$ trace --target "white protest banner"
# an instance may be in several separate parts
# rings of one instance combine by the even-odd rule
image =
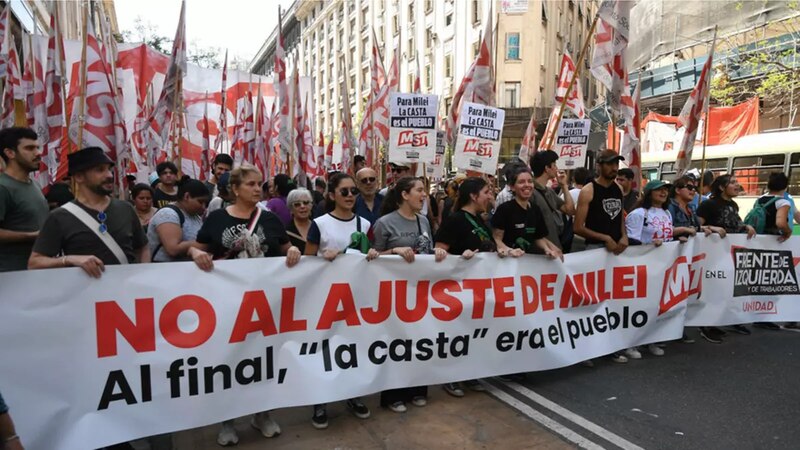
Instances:
[[[591,122],[590,119],[562,119],[559,126],[553,150],[560,156],[557,162],[557,167],[562,170],[568,170],[585,166],[589,139]]]
[[[331,166],[330,170],[342,171],[343,148],[341,143],[334,143],[332,146],[332,151]]]
[[[445,155],[445,135],[444,131],[437,131],[436,144],[436,155],[434,161],[426,166],[426,176],[434,180],[440,180],[444,177]]]
[[[361,255],[341,255],[333,262],[305,256],[295,268],[287,269],[284,257],[217,262],[212,273],[203,273],[190,262],[107,267],[101,279],[91,279],[78,268],[0,273],[0,366],[0,386],[26,448],[54,450],[95,448],[146,436],[202,426],[264,410],[329,402],[391,389],[562,367],[629,347],[679,338],[685,325],[699,326],[768,321],[798,321],[800,312],[795,255],[800,255],[800,238],[779,245],[773,235],[748,240],[743,236],[714,237],[696,237],[684,244],[630,247],[619,257],[601,249],[566,255],[565,263],[538,256],[498,259],[494,254],[479,254],[469,261],[452,255],[439,264],[430,256],[419,256],[412,265],[393,255],[369,262]]]
[[[488,174],[496,174],[505,114],[504,110],[469,102],[463,102],[460,117],[459,131],[455,148],[454,165],[461,169],[475,171]]]
[[[431,163],[435,160],[436,140],[436,120],[438,113],[438,96],[434,95],[397,93],[393,92],[390,97],[390,127],[389,150],[389,161],[399,163]]]

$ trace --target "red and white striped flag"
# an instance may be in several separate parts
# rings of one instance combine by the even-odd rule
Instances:
[[[343,145],[343,149],[347,148],[347,152],[343,152],[342,159],[343,171],[350,173],[352,168],[351,166],[357,149],[358,149],[353,132],[352,119],[350,104],[350,93],[346,76],[342,84],[342,137],[341,141]]]
[[[182,0],[180,17],[173,44],[170,62],[159,99],[149,118],[149,124],[152,132],[149,138],[160,142],[161,149],[167,145],[169,132],[172,118],[179,103],[176,96],[182,96],[180,83],[186,73],[187,61],[185,17],[186,1]]]
[[[375,168],[378,163],[378,143],[388,140],[389,128],[389,113],[388,106],[390,85],[387,83],[386,76],[376,38],[373,28],[372,38],[373,40],[372,51],[370,96],[361,123],[358,143],[359,149],[358,154],[365,156],[367,166]]]
[[[454,97],[447,117],[446,130],[446,142],[452,146],[455,142],[461,106],[462,101],[477,103],[489,106],[495,106],[495,90],[493,60],[491,51],[493,44],[492,12],[490,2],[490,10],[479,52],[463,79]]]
[[[314,139],[309,111],[313,106],[308,96],[307,95],[303,111],[303,147],[301,153],[301,166],[305,175],[312,178],[317,175],[318,168],[317,163],[318,163],[316,151],[316,147],[314,144]]]
[[[686,102],[679,116],[681,122],[685,129],[685,132],[681,141],[677,158],[676,165],[677,174],[679,177],[684,175],[691,165],[692,154],[695,141],[699,127],[699,123],[703,114],[708,117],[710,81],[712,77],[712,67],[714,55],[714,49],[716,42],[716,30],[715,30],[711,48],[709,55],[704,65],[699,79]]]
[[[634,176],[632,184],[632,189],[641,189],[641,144],[640,91],[641,81],[639,81],[632,97],[632,110],[631,119],[625,121],[625,137],[622,143],[620,154],[624,157],[630,169],[634,172]]]
[[[536,152],[535,142],[536,134],[536,130],[535,111],[532,115],[523,137],[518,156],[521,159],[527,164],[531,154]]]
[[[393,53],[393,58],[388,71],[386,74],[387,80],[387,86],[390,93],[399,91],[400,87],[399,58],[400,60],[400,48],[398,45]]]
[[[417,70],[412,91],[414,93],[419,94],[422,92],[421,89],[421,75],[420,58],[416,58],[416,68]]]
[[[299,87],[299,71],[296,64],[292,76],[292,90],[293,118],[292,117],[293,128],[292,133],[293,137],[292,156],[291,160],[293,162],[291,177],[304,175],[303,166],[303,151],[304,147],[303,120],[303,105],[300,98]]]
[[[333,129],[336,127],[332,127],[330,137],[327,145],[325,150],[323,166],[327,172],[334,170],[333,163],[333,152],[334,140]]]
[[[20,70],[18,53],[13,39],[9,39],[6,63],[7,72],[4,86],[2,115],[0,117],[0,124],[3,128],[15,126],[15,107],[14,102],[17,97],[24,94],[22,91]]]
[[[539,143],[538,151],[549,150],[546,148],[552,144],[548,141],[555,140],[556,127],[556,123],[558,119],[558,115],[560,114],[561,107],[561,103],[556,103],[550,115],[543,135]]]
[[[626,85],[627,69],[624,55],[629,41],[629,32],[630,12],[633,2],[628,0],[604,0],[598,10],[598,21],[595,36],[595,46],[590,67],[591,72],[608,90],[609,108],[622,114],[622,104],[631,101],[621,99],[630,95],[630,88]]]
[[[557,84],[555,98],[555,103],[560,103],[563,101],[570,83],[575,74],[576,68],[574,63],[567,51],[562,56],[561,68]],[[576,117],[581,119],[585,117],[585,108],[582,93],[580,79],[577,79],[566,101],[566,105],[573,113]]]
[[[261,83],[259,78],[259,85],[258,96],[256,102],[255,124],[256,128],[255,155],[255,165],[262,173],[265,179],[269,177],[268,150],[268,144],[272,130],[269,122],[270,118],[267,114],[261,89]]]
[[[112,160],[118,160],[122,162],[124,158],[128,156],[127,148],[128,144],[124,118],[121,113],[120,103],[111,78],[111,68],[105,58],[91,21],[87,24],[86,55],[86,79],[82,81],[85,97],[74,102],[69,127],[69,137],[79,148],[94,146],[102,148]],[[81,100],[84,104],[83,131],[79,142],[80,126]]]
[[[8,44],[6,37],[11,35],[11,33],[6,33],[7,30],[10,30],[9,23],[9,3],[6,3],[0,15],[0,78],[6,77],[7,73],[7,63],[10,47]]]
[[[319,134],[319,139],[318,144],[315,148],[316,168],[316,176],[323,176],[325,173],[325,149],[324,134],[320,129]]]
[[[46,130],[39,135],[43,144],[42,163],[47,167],[49,184],[56,181],[61,149],[61,143],[65,129],[65,123],[63,99],[61,65],[64,59],[63,42],[60,31],[57,8],[54,9],[50,19],[50,26],[44,84],[45,94],[44,102]],[[35,113],[35,117],[39,116],[38,108]],[[46,139],[42,138],[42,134],[46,134]]]
[[[268,130],[265,134],[266,140],[266,148],[265,150],[269,176],[274,176],[278,173],[277,166],[280,161],[279,153],[279,149],[276,149],[277,145],[277,138],[278,130],[277,128],[279,111],[278,113],[277,99],[274,99],[271,108],[269,119],[267,123]]]
[[[274,73],[277,80],[273,79],[279,110],[277,123],[274,125],[278,130],[277,141],[281,148],[280,157],[284,164],[289,162],[289,152],[291,148],[291,121],[289,101],[290,103],[287,81],[287,72],[284,43],[282,32],[282,23],[281,13],[279,7],[279,15],[277,39],[274,61]]]
[[[221,153],[222,151],[223,141],[228,141],[227,112],[227,93],[226,89],[227,81],[228,53],[227,49],[226,49],[222,73],[220,109],[219,126],[219,131],[214,144],[214,148],[217,153]]]
[[[202,127],[202,142],[201,146],[200,169],[199,180],[204,181],[207,179],[210,171],[210,154],[211,150],[210,145],[210,130],[208,118],[208,94],[206,94]]]

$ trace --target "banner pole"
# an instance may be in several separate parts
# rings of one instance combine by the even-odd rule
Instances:
[[[586,52],[588,49],[589,43],[594,33],[599,18],[596,14],[582,47],[577,60],[575,63],[575,71],[571,79],[561,103],[560,110],[553,128],[551,135],[548,140],[547,144],[544,148],[548,150],[552,149],[553,142],[557,134],[558,128],[562,119],[565,108],[566,102],[576,82],[580,75]]]
[[[86,80],[87,70],[86,56],[87,52],[88,28],[88,9],[86,3],[83,6],[83,28],[82,32],[83,44],[81,56],[81,60],[80,97],[78,122],[79,126],[76,147],[80,148],[82,144],[85,120],[84,118],[87,84]]]

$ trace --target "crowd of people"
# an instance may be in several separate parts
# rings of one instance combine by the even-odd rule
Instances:
[[[100,148],[86,148],[68,155],[69,182],[51,185],[45,197],[29,176],[40,169],[41,152],[35,131],[25,128],[0,129],[0,149],[5,168],[0,177],[0,271],[79,267],[90,277],[99,278],[107,265],[191,261],[204,271],[213,271],[216,260],[281,256],[289,269],[304,257],[315,256],[332,261],[345,252],[359,254],[370,260],[394,254],[413,265],[416,255],[433,255],[436,262],[455,257],[469,259],[479,252],[491,252],[502,258],[532,254],[563,261],[565,253],[596,249],[621,254],[631,245],[659,245],[674,240],[686,241],[699,234],[770,234],[782,241],[790,238],[797,211],[787,191],[788,179],[781,171],[769,175],[768,190],[755,204],[765,221],[758,231],[742,219],[735,199],[742,190],[732,175],[688,174],[673,181],[648,180],[640,191],[632,189],[634,172],[619,165],[624,158],[612,150],[597,151],[594,170],[579,168],[572,171],[571,178],[557,167],[558,154],[551,151],[535,152],[528,162],[513,158],[502,167],[502,190],[494,177],[470,177],[460,174],[431,186],[426,179],[414,177],[411,165],[391,164],[389,185],[380,190],[380,175],[358,158],[350,173],[333,173],[304,184],[282,173],[268,180],[252,165],[235,163],[228,154],[215,157],[208,182],[182,177],[173,162],[161,162],[147,184],[128,183],[126,200],[116,199],[113,163]],[[427,404],[428,386],[415,386],[381,392],[379,405],[399,414],[407,411],[409,404],[420,408]],[[0,441],[7,449],[23,448],[0,396]],[[266,411],[254,415],[250,423],[267,438],[280,434],[280,427]],[[443,385],[446,392],[461,398],[466,388],[481,390],[481,383],[468,379]],[[236,445],[238,436],[232,420],[222,423],[217,441],[221,445]],[[311,423],[318,430],[329,426],[326,405],[314,405]],[[347,408],[360,419],[369,419],[371,411],[358,397],[346,401]],[[642,358],[641,349],[631,348],[608,356],[618,364]],[[726,330],[702,327],[699,335],[711,343],[722,343]],[[149,437],[154,449],[171,448],[170,435]],[[645,349],[654,356],[664,355],[665,344],[652,344]],[[749,335],[747,326],[737,325],[727,330]],[[777,324],[761,323],[755,326],[778,328]],[[693,343],[688,334],[681,341]]]

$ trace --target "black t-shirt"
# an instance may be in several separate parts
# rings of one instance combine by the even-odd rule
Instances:
[[[635,209],[639,198],[639,192],[636,190],[633,190],[623,197],[623,206],[626,213],[629,213]]]
[[[456,255],[460,255],[466,250],[489,252],[496,252],[496,246],[490,229],[480,217],[477,217],[463,210],[459,210],[451,214],[444,222],[438,231],[435,241],[440,242],[449,246],[448,253]]]
[[[747,230],[738,212],[738,206],[734,200],[727,200],[717,197],[702,201],[697,211],[697,215],[705,220],[705,225],[723,227],[727,233],[741,233]]]
[[[612,182],[609,187],[605,187],[592,180],[593,192],[593,198],[589,205],[585,226],[592,231],[608,235],[617,243],[622,237],[623,209],[623,195],[621,190],[617,184]],[[586,244],[595,244],[600,243],[599,241],[587,239]]]
[[[159,187],[154,188],[153,204],[156,208],[160,209],[166,206],[171,203],[178,201],[179,198],[177,194],[168,194],[160,189]]]
[[[63,208],[58,208],[50,213],[33,247],[33,251],[50,257],[55,257],[61,254],[68,255],[94,255],[100,259],[106,264],[119,264],[119,261],[114,254],[93,231],[71,213]],[[147,239],[133,206],[127,202],[112,199],[105,211],[107,231],[121,248],[127,257],[129,263],[135,262],[136,251],[147,245]],[[72,201],[96,219],[100,212],[89,208],[77,201]]]
[[[503,243],[510,248],[519,248],[524,250],[528,253],[542,253],[540,249],[534,245],[534,241],[548,236],[548,229],[545,223],[540,209],[535,205],[529,202],[527,209],[523,208],[515,199],[501,204],[496,210],[491,220],[491,224],[496,229],[504,231]]]
[[[287,235],[292,245],[297,247],[300,251],[302,255],[305,250],[306,240],[302,239],[302,236],[295,224],[293,219],[291,220],[286,228]]]
[[[198,243],[207,244],[214,259],[226,259],[281,256],[280,247],[290,241],[282,223],[278,217],[272,213],[262,210],[258,223],[250,236],[246,235],[251,219],[242,219],[231,216],[225,208],[211,212],[199,232],[196,239]]]

